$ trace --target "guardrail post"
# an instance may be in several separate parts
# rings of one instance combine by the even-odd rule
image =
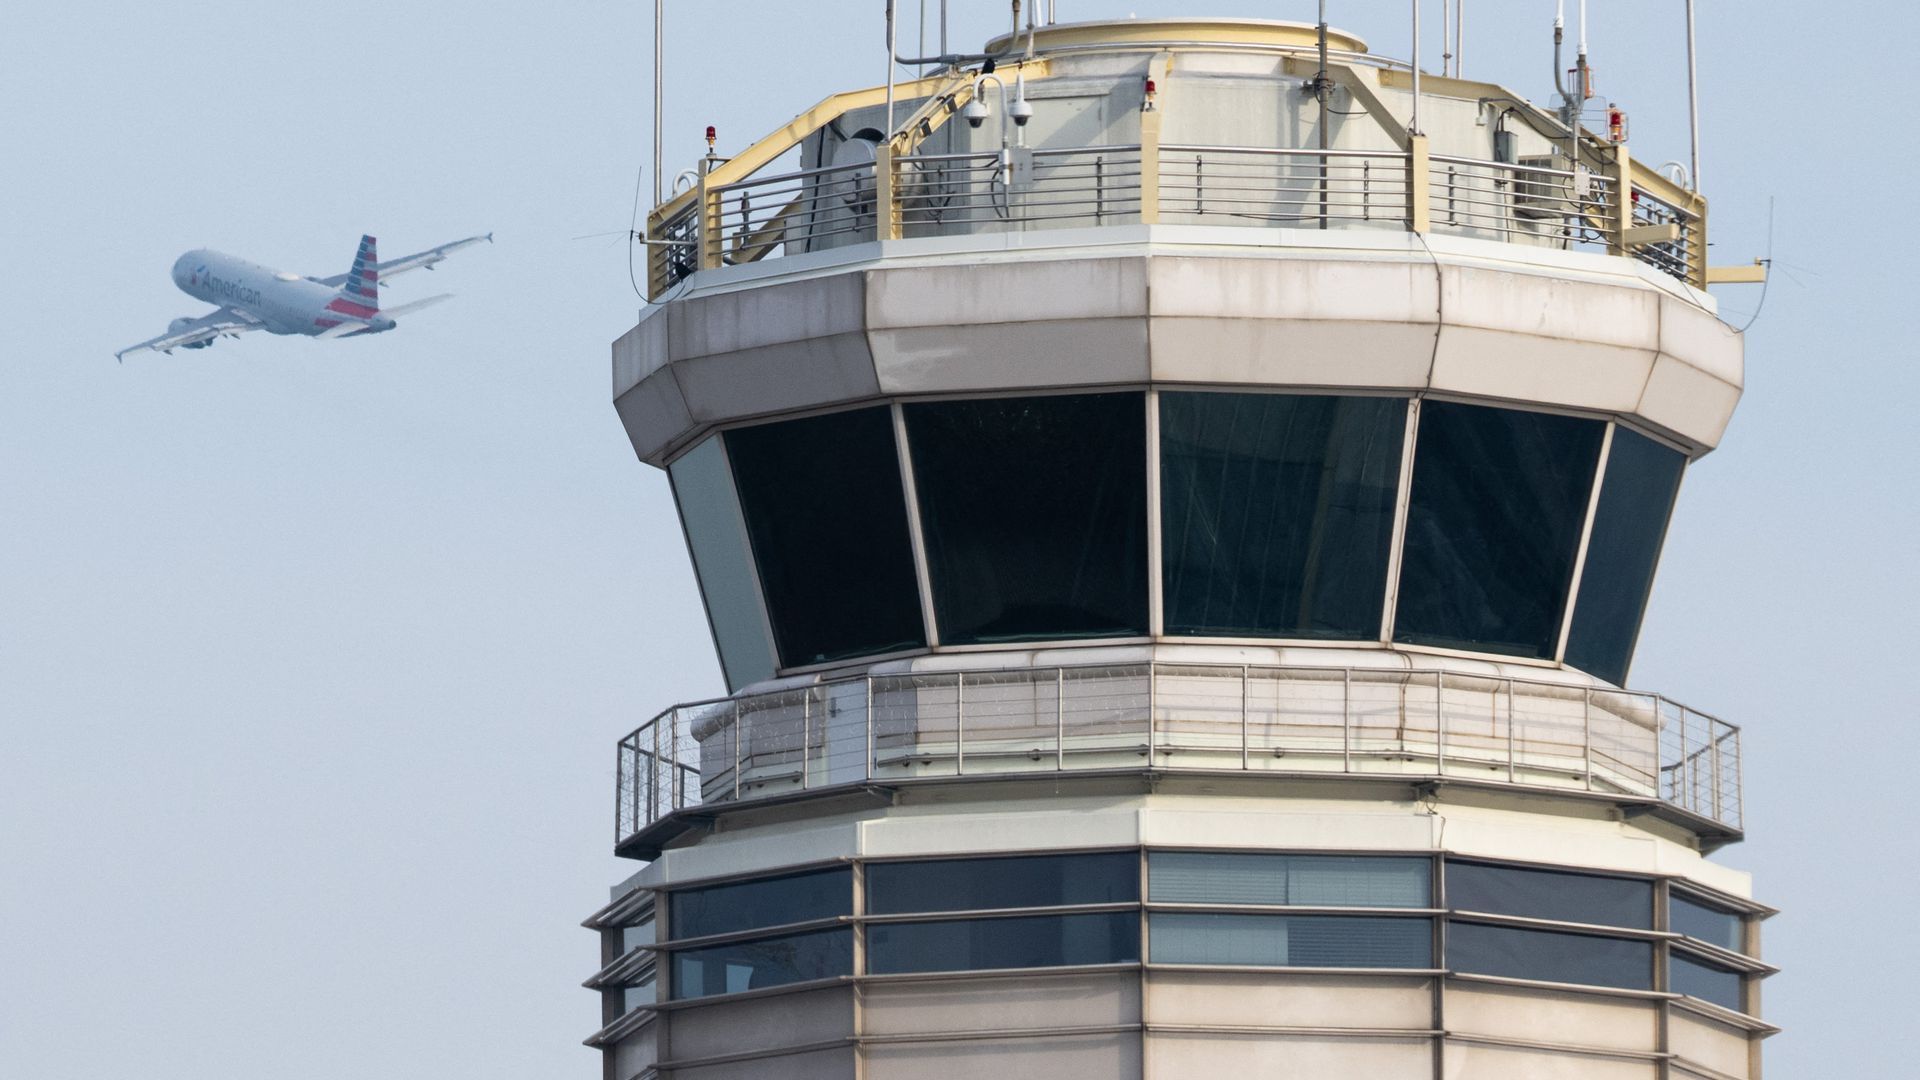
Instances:
[[[1351,772],[1351,737],[1350,733],[1352,710],[1351,694],[1352,668],[1343,668],[1343,693],[1341,719],[1342,735],[1342,755],[1343,773]]]
[[[1712,761],[1713,779],[1711,788],[1712,794],[1712,816],[1717,821],[1722,820],[1722,766],[1721,747],[1724,736],[1716,736],[1713,740],[1713,752]]]
[[[710,188],[708,176],[703,171],[696,186],[698,266],[701,270],[718,269],[722,264],[721,214],[719,193]]]
[[[1690,808],[1687,796],[1687,791],[1690,785],[1687,775],[1690,769],[1686,728],[1686,710],[1682,707],[1677,710],[1678,724],[1678,748],[1674,781],[1675,788],[1673,801],[1682,806]]]
[[[1241,665],[1241,727],[1242,745],[1241,749],[1242,769],[1249,769],[1249,713],[1250,669],[1248,665]]]
[[[1687,242],[1689,283],[1696,288],[1705,289],[1707,284],[1707,209],[1704,199],[1696,195],[1690,207],[1691,215],[1684,227]]]
[[[733,730],[734,752],[733,785],[733,800],[737,802],[740,798],[741,786],[741,773],[745,756],[743,730],[743,714],[740,702],[736,700],[734,704]]]
[[[1056,771],[1064,771],[1064,667],[1056,668]]]
[[[964,672],[956,673],[956,742],[955,747],[956,775],[962,775],[964,771]]]
[[[1430,193],[1431,169],[1428,138],[1423,134],[1415,134],[1408,137],[1408,194],[1407,219],[1410,231],[1424,235],[1431,231],[1431,200]]]
[[[1444,672],[1435,671],[1436,737],[1436,776],[1443,776],[1445,763],[1446,716],[1444,700]]]
[[[1585,789],[1591,791],[1593,788],[1593,753],[1592,730],[1592,691],[1589,687],[1583,694],[1583,748],[1585,779]]]
[[[1744,767],[1741,743],[1741,732],[1739,728],[1735,728],[1732,733],[1734,744],[1733,750],[1736,775],[1736,781],[1734,793],[1735,801],[1735,824],[1744,830]]]
[[[883,144],[875,148],[874,169],[875,197],[875,240],[899,240],[902,235],[902,217],[898,200],[897,175],[894,165],[894,151],[891,144]]]
[[[677,809],[685,806],[684,784],[679,767],[678,752],[679,745],[677,720],[679,712],[677,708],[668,713],[667,730],[669,771],[668,784],[668,809]]]
[[[867,674],[864,678],[865,692],[866,739],[866,756],[863,779],[872,779],[877,771],[875,759],[876,755],[874,725],[875,700],[873,690],[873,677]]]
[[[1513,680],[1510,678],[1505,681],[1507,704],[1506,718],[1507,734],[1507,747],[1509,771],[1509,783],[1517,783],[1517,766],[1514,725]]]
[[[1612,189],[1613,203],[1608,207],[1607,226],[1607,242],[1609,254],[1624,256],[1632,255],[1625,237],[1633,225],[1633,190],[1631,160],[1628,148],[1623,144],[1614,148],[1613,158],[1606,172]]]
[[[663,232],[664,218],[657,208],[649,213],[645,238],[655,242],[643,245],[647,271],[647,296],[649,300],[659,297],[668,286],[667,276],[671,249],[658,242],[664,239]]]
[[[1146,717],[1147,763],[1150,770],[1155,763],[1154,753],[1156,745],[1157,673],[1155,664],[1149,661],[1146,667],[1147,677],[1147,713]]]
[[[1140,219],[1143,224],[1156,224],[1160,221],[1161,114],[1156,107],[1142,111],[1140,115],[1140,155],[1139,178]]]
[[[642,751],[640,741],[636,738],[634,747],[635,757],[634,766],[637,772],[642,757],[648,761],[648,776],[641,782],[636,775],[635,814],[634,823],[636,831],[652,821],[656,814],[658,805],[658,780],[659,760],[657,754],[658,735],[656,730],[648,736],[655,745],[655,753],[649,754]],[[645,804],[641,804],[641,797],[638,789],[643,783],[645,790]]]
[[[802,689],[803,723],[801,746],[802,786],[803,790],[810,787],[811,730],[811,707],[812,689],[808,687]]]

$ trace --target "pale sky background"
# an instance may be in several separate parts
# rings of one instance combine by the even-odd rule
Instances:
[[[577,925],[635,865],[610,856],[615,740],[662,706],[723,691],[663,475],[635,461],[609,401],[609,342],[636,320],[623,243],[570,237],[626,229],[636,170],[648,157],[648,3],[160,4],[74,2],[10,6],[0,54],[0,926],[0,1078],[532,1078],[597,1076],[597,999],[577,984],[597,967],[596,940]],[[1689,473],[1632,681],[1745,726],[1749,839],[1720,858],[1756,874],[1758,897],[1785,910],[1766,930],[1766,1015],[1787,1029],[1767,1050],[1773,1077],[1909,1077],[1916,965],[1913,664],[1916,350],[1911,340],[1914,143],[1889,96],[1920,32],[1913,5],[1701,1],[1704,131],[1716,263],[1764,255],[1771,196],[1780,273],[1748,342],[1748,394],[1722,448]],[[736,150],[829,92],[884,77],[880,0],[674,2],[670,9],[669,167],[690,163],[708,122]],[[489,229],[499,240],[393,284],[394,302],[452,288],[459,297],[378,338],[327,342],[259,336],[115,365],[112,352],[202,310],[166,277],[177,254],[202,244],[301,273],[342,273],[363,230],[392,256]],[[1636,158],[1686,157],[1680,0],[1599,0],[1591,38],[1602,91],[1630,108]],[[1471,0],[1466,71],[1544,101],[1550,91],[1548,0]],[[1193,13],[1312,19],[1312,3],[1060,1],[1063,18]],[[1333,21],[1404,57],[1408,5],[1334,0]],[[975,46],[1006,19],[998,0],[956,0],[955,42]],[[1759,290],[1721,288],[1729,316],[1742,323]],[[1438,4],[1429,4],[1429,67],[1437,67]]]

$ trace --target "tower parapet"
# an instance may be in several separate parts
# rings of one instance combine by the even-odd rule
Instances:
[[[730,695],[667,709],[619,743],[618,850],[652,862],[590,923],[604,932],[608,1075],[760,1076],[1169,1075],[1208,1071],[1389,1076],[1749,1076],[1758,1064],[1758,919],[1745,877],[1704,858],[1742,835],[1740,730],[1626,682],[1636,638],[1685,466],[1716,446],[1741,392],[1741,345],[1704,290],[1706,202],[1598,137],[1489,84],[1413,73],[1332,31],[1263,21],[1175,19],[1051,26],[986,46],[994,65],[835,96],[732,159],[711,158],[649,219],[651,307],[614,346],[614,400],[639,457],[669,473]]]

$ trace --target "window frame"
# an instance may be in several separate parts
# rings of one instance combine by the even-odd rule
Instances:
[[[918,655],[936,645],[934,620],[925,606],[929,598],[926,586],[924,541],[919,532],[911,473],[902,472],[909,460],[901,443],[905,435],[898,403],[881,401],[767,419],[756,423],[736,424],[715,432],[725,454],[724,461],[748,545],[762,617],[774,649],[775,677],[807,667],[826,668],[841,667],[853,663],[870,663],[885,657]],[[825,420],[868,412],[883,414],[876,422],[894,442],[893,466],[901,500],[901,521],[908,543],[907,567],[914,578],[913,601],[923,642],[894,649],[852,653],[827,659],[796,664],[787,663],[779,618],[768,596],[767,561],[755,536],[754,516],[742,494],[741,476],[731,441],[734,432],[763,431],[784,424]],[[875,470],[884,473],[885,465],[875,462]]]
[[[894,398],[892,402],[896,417],[896,440],[901,449],[902,478],[916,550],[916,568],[920,576],[923,611],[927,621],[929,646],[917,654],[1021,651],[1156,642],[1160,625],[1156,607],[1160,516],[1156,501],[1159,489],[1157,436],[1158,422],[1157,386],[1150,382],[1004,389],[984,392],[928,394]],[[1145,594],[1141,599],[1145,633],[1086,636],[1015,638],[1001,641],[948,643],[942,627],[925,528],[925,509],[911,447],[912,429],[907,417],[907,406],[1041,399],[1055,397],[1116,397],[1138,396],[1142,416],[1143,526],[1141,547]],[[862,666],[871,660],[862,659],[845,666]]]
[[[926,646],[788,666],[779,655],[757,561],[749,538],[747,555],[762,634],[775,663],[772,678],[864,670],[874,664],[917,656],[1167,643],[1237,646],[1367,649],[1476,660],[1547,670],[1571,670],[1565,659],[1614,438],[1622,427],[1684,457],[1669,520],[1677,511],[1695,452],[1636,419],[1542,403],[1497,401],[1452,392],[1348,387],[1182,385],[1145,382],[924,394],[894,394],[714,424],[675,451],[662,463],[672,485],[671,466],[712,440],[734,429],[880,407],[888,409],[893,421],[897,473],[905,506]],[[1388,552],[1379,637],[1366,639],[1200,636],[1166,633],[1165,618],[1160,397],[1162,392],[1390,398],[1407,402]],[[905,417],[907,404],[1133,393],[1143,396],[1146,484],[1145,566],[1147,633],[1123,636],[1039,638],[1015,642],[949,643],[943,640],[935,607],[920,505]],[[1548,657],[1519,656],[1432,645],[1394,641],[1412,486],[1423,406],[1428,401],[1599,421],[1604,427],[1561,619]],[[705,581],[695,576],[718,656],[718,640]],[[678,524],[691,557],[692,545],[683,518]],[[1649,593],[1656,587],[1661,559],[1657,559]],[[731,691],[754,684],[729,681]],[[734,511],[744,514],[735,491]]]
[[[637,945],[602,969],[632,968],[595,987],[620,1005],[628,985],[654,973],[656,1002],[626,1011],[616,1022],[642,1011],[657,1011],[869,981],[951,980],[1025,974],[1042,976],[1107,971],[1214,971],[1310,975],[1318,978],[1402,976],[1549,988],[1588,994],[1665,1001],[1675,1006],[1738,1018],[1749,1025],[1768,1026],[1758,1016],[1670,990],[1673,955],[1740,976],[1743,1004],[1752,1007],[1759,984],[1779,969],[1757,958],[1687,937],[1668,928],[1669,900],[1674,896],[1728,910],[1743,920],[1748,948],[1758,951],[1757,925],[1775,909],[1671,874],[1634,874],[1559,863],[1526,862],[1482,856],[1454,856],[1454,861],[1509,869],[1603,877],[1646,883],[1653,888],[1654,928],[1646,929],[1457,909],[1445,895],[1448,852],[1433,849],[1261,848],[1142,844],[853,856],[683,880],[641,889],[654,897],[598,929],[612,935],[651,916],[657,927],[668,926],[673,891],[788,876],[845,866],[850,869],[852,913],[765,927]],[[1425,920],[1431,929],[1431,968],[1328,967],[1199,963],[1153,960],[1151,925],[1154,913],[1314,917],[1331,916]],[[1393,907],[1156,901],[1151,898],[1150,862],[1155,854],[1192,854],[1419,859],[1428,863],[1428,907]],[[1137,862],[1139,900],[1049,906],[871,914],[866,909],[866,865],[1004,858],[1034,858],[1130,853]],[[1032,968],[957,969],[888,973],[869,972],[865,935],[868,926],[1132,912],[1137,924],[1138,959]],[[1455,970],[1448,931],[1456,923],[1596,937],[1647,945],[1651,967],[1648,990]],[[673,954],[689,949],[845,927],[852,937],[851,973],[689,999],[673,996]],[[634,963],[638,953],[652,954],[650,959]]]

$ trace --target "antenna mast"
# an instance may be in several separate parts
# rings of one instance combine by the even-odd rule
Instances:
[[[1686,0],[1686,31],[1688,63],[1689,118],[1691,151],[1689,180],[1694,192],[1701,189],[1701,163],[1700,130],[1694,0]]]
[[[658,206],[663,200],[662,176],[663,156],[662,116],[663,60],[663,12],[664,0],[654,0],[653,66],[652,169],[654,206]]]

